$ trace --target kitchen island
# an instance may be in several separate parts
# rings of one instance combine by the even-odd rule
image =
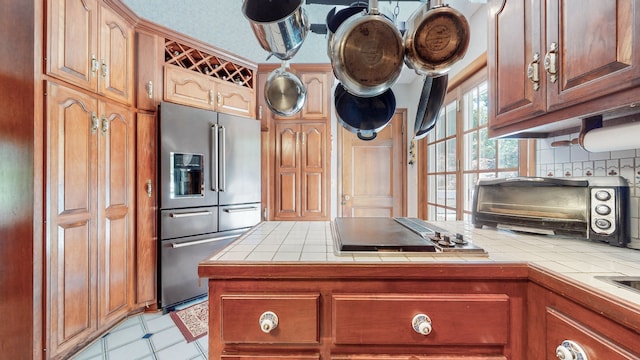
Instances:
[[[416,253],[386,252],[382,253],[340,252],[335,249],[330,222],[263,222],[198,266],[200,276],[209,279],[210,332],[209,339],[209,358],[234,359],[457,359],[473,355],[475,359],[554,359],[558,347],[569,348],[565,340],[574,340],[593,359],[637,359],[640,353],[640,294],[599,278],[603,276],[640,276],[640,252],[582,240],[531,235],[492,229],[476,229],[462,222],[435,223],[452,232],[459,233],[488,252],[483,256],[471,254]]]

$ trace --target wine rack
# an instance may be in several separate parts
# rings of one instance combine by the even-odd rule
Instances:
[[[187,45],[171,40],[165,39],[165,64],[175,65],[184,68],[225,81],[231,82],[243,87],[254,88],[254,70],[224,59],[220,56],[209,54],[205,52]]]

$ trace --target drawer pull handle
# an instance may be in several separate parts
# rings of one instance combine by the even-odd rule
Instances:
[[[429,335],[432,330],[432,324],[431,320],[427,315],[423,314],[418,314],[413,317],[412,322],[412,327],[415,332],[422,335]]]
[[[265,333],[269,333],[278,327],[278,317],[275,313],[270,311],[265,311],[260,317],[259,322],[261,330]]]
[[[556,349],[556,357],[560,360],[588,360],[587,354],[585,352],[579,344],[573,341],[569,340],[564,340]]]

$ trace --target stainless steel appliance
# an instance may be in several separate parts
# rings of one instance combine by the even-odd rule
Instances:
[[[158,291],[159,306],[166,310],[178,304],[204,295],[207,291],[206,282],[200,283],[197,273],[198,263],[232,241],[250,227],[260,222],[261,207],[260,124],[258,120],[240,117],[164,102],[159,105],[160,121],[159,188],[160,194],[160,231]]]
[[[581,237],[592,240],[601,241],[617,246],[626,246],[630,239],[629,224],[629,209],[630,195],[628,183],[623,177],[616,176],[600,177],[549,178],[545,177],[520,177],[501,179],[479,179],[474,196],[472,221],[476,227],[488,226],[551,235],[564,235]]]

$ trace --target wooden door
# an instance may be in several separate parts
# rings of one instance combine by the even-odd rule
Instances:
[[[101,7],[100,16],[100,54],[99,61],[100,67],[99,92],[110,98],[129,104],[133,103],[134,75],[134,37],[135,35],[133,27],[106,5]]]
[[[47,221],[48,231],[47,248],[50,252],[47,269],[49,282],[48,291],[51,299],[48,311],[48,322],[50,329],[48,354],[53,358],[57,354],[70,350],[75,344],[77,339],[84,339],[97,329],[96,313],[97,253],[96,243],[98,227],[95,214],[97,210],[98,142],[99,125],[97,100],[91,96],[48,82],[46,99],[47,113],[47,148],[46,177],[50,186],[47,190],[48,198]]]
[[[490,10],[487,51],[488,73],[490,88],[490,127],[498,127],[521,121],[546,111],[546,93],[543,60],[545,53],[542,34],[541,6],[539,1],[517,0],[493,0],[490,4]]]
[[[108,324],[123,317],[129,309],[132,297],[129,286],[132,285],[134,244],[134,205],[135,201],[133,185],[135,181],[135,119],[132,113],[125,107],[104,102],[101,106],[101,126],[99,140],[98,180],[99,194],[98,222],[99,226],[98,237],[98,275],[98,291],[99,295],[98,306],[99,325]]]
[[[396,112],[390,123],[377,135],[376,139],[369,141],[360,140],[356,135],[342,128],[342,194],[340,194],[342,217],[384,217],[401,216],[405,215],[404,203],[405,155],[404,136],[403,127],[406,112]]]
[[[275,190],[275,212],[274,217],[276,220],[297,218],[301,215],[299,198],[300,190],[299,140],[300,134],[299,135],[300,126],[295,123],[286,123],[276,122],[275,133],[275,166],[274,170],[275,178],[274,182]]]
[[[546,52],[551,65],[555,66],[557,80],[553,81],[551,76],[548,72],[544,74],[548,84],[548,110],[553,110],[606,95],[635,86],[634,79],[640,78],[640,6],[633,0],[602,1],[598,0],[549,0],[547,4],[547,17]],[[552,50],[552,44],[557,44],[557,50]]]
[[[216,85],[216,110],[222,113],[241,116],[251,118],[255,118],[255,106],[256,104],[255,93],[253,89],[225,81],[221,80],[213,79]]]
[[[95,91],[97,87],[98,75],[98,20],[99,4],[98,0],[53,0],[47,2],[49,6],[48,26],[49,36],[47,47],[47,72],[54,76],[84,88]]]
[[[136,126],[137,130],[136,153],[136,211],[137,216],[136,227],[136,298],[135,303],[139,306],[148,306],[156,302],[157,242],[157,175],[157,134],[156,115],[139,113],[137,119]]]
[[[311,124],[302,124],[300,131],[301,135],[300,177],[301,187],[300,195],[301,197],[301,217],[308,219],[323,219],[327,216],[326,193],[326,175],[327,171],[326,156],[326,125],[323,123],[315,123]]]

